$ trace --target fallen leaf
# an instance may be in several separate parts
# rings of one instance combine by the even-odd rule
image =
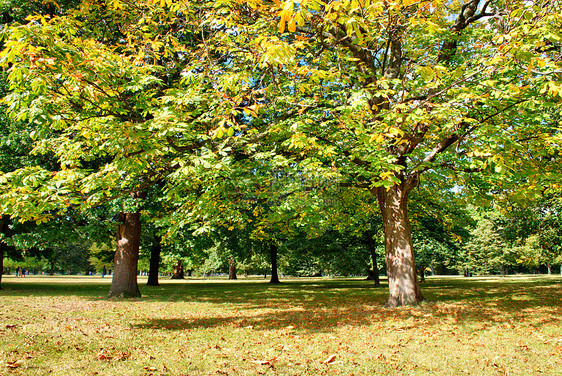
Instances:
[[[112,352],[102,349],[97,353],[95,357],[98,360],[124,360],[130,357],[132,353],[128,352]]]
[[[324,361],[323,364],[329,364],[333,363],[336,360],[337,356],[335,355],[333,355],[331,356]]]
[[[12,362],[8,361],[10,362],[7,362],[6,367],[13,369],[21,367],[21,364],[17,363],[17,361]]]
[[[131,353],[127,352],[119,352],[114,355],[113,360],[124,360],[130,357],[131,355]]]

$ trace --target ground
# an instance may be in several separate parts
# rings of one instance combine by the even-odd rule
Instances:
[[[390,310],[382,307],[388,290],[373,288],[372,282],[356,279],[300,279],[273,286],[262,280],[162,280],[160,288],[141,285],[142,298],[124,301],[106,300],[110,279],[95,277],[27,277],[4,276],[0,299],[0,375],[311,375],[560,375],[562,367],[562,277],[522,276],[502,278],[430,278],[421,287],[427,301],[419,306]]]

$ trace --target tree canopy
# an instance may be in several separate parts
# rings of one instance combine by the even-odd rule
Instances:
[[[235,176],[234,190],[247,179],[253,186],[263,183],[263,172],[275,168],[334,181],[341,186],[366,190],[379,207],[384,230],[386,261],[390,292],[387,307],[414,304],[423,299],[417,277],[408,208],[410,192],[420,184],[432,185],[435,193],[468,187],[485,194],[515,187],[534,190],[545,174],[549,185],[559,181],[559,144],[560,112],[562,100],[561,7],[559,0],[439,1],[302,0],[298,1],[225,0],[216,2],[166,1],[84,1],[67,15],[54,17],[32,16],[27,24],[10,28],[2,56],[12,86],[5,100],[13,117],[33,124],[34,153],[53,153],[59,162],[57,167],[30,166],[0,175],[2,212],[25,219],[44,220],[74,205],[84,209],[118,198],[128,198],[122,202],[123,213],[141,212],[141,192],[153,184],[163,184],[164,199],[171,203],[170,223],[184,220],[207,193],[210,203],[218,189],[229,189],[224,180]],[[225,212],[226,207],[218,204],[212,209]]]

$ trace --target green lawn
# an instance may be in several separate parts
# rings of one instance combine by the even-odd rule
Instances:
[[[95,277],[24,277],[4,276],[0,300],[0,375],[339,375],[562,375],[562,280],[560,276],[489,278],[431,278],[421,287],[428,301],[420,306],[388,310],[382,307],[387,292],[386,287],[375,290],[369,281],[349,279],[309,279],[287,280],[282,285],[270,285],[261,280],[197,280],[175,281],[163,279],[160,287],[153,288],[141,285],[142,299],[122,301],[104,299],[111,279]]]

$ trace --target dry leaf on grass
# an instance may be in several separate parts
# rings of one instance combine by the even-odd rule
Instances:
[[[325,364],[329,364],[333,363],[336,360],[337,356],[335,355],[333,355],[329,357],[322,363]]]
[[[253,360],[250,362],[255,364],[262,365],[269,365],[270,363],[269,361],[265,360]]]
[[[10,362],[7,362],[6,367],[9,368],[13,369],[21,367],[21,364],[16,361],[12,362],[8,361]]]
[[[124,360],[130,357],[131,353],[129,352],[113,351],[107,351],[103,349],[102,349],[96,354],[95,358],[98,360]]]

